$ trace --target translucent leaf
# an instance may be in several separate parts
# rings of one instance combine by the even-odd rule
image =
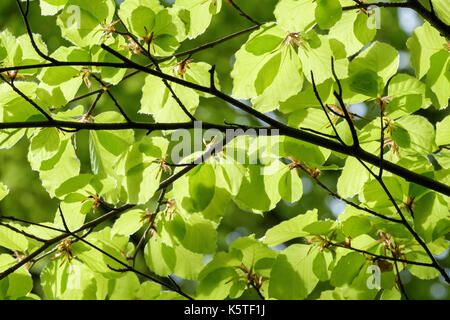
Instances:
[[[189,27],[187,35],[190,39],[196,38],[199,35],[203,33],[210,24],[213,15],[219,13],[220,9],[221,11],[222,0],[178,0],[175,2],[175,6],[178,6],[187,10],[189,15],[185,18],[188,22]]]
[[[433,127],[429,121],[424,117],[417,115],[412,115],[399,119],[396,123],[397,127],[393,130],[392,138],[397,142],[400,147],[402,147],[401,141],[398,141],[396,134],[400,133],[402,128],[407,131],[408,136],[406,145],[402,145],[413,150],[421,154],[429,154],[438,148],[435,144],[435,132]],[[402,151],[402,148],[399,149]]]
[[[141,228],[143,224],[142,218],[144,213],[142,210],[137,209],[133,210],[130,210],[121,215],[115,222],[112,229],[112,233],[128,236],[133,234],[137,232]]]
[[[448,25],[450,24],[450,11],[447,4],[446,6],[446,4],[445,0],[433,0],[433,8],[438,18],[439,18],[445,23]]]
[[[138,278],[136,274],[132,272],[125,272],[123,276],[117,279],[111,280],[112,284],[109,285],[109,291],[108,295],[110,300],[135,300],[137,295],[140,288],[140,283]]]
[[[450,93],[450,53],[446,50],[441,50],[433,54],[430,58],[430,68],[427,74],[426,80],[427,88],[427,95],[431,100],[434,106],[441,109],[447,107],[449,99]]]
[[[350,89],[354,92],[363,94],[369,97],[376,98],[383,90],[383,80],[375,72],[371,70],[364,69],[353,73],[349,79],[349,85]]]
[[[388,96],[392,98],[386,108],[386,113],[391,119],[412,113],[425,105],[425,84],[415,78],[405,74],[397,74],[390,80],[388,91]]]
[[[198,166],[189,172],[189,182],[188,186],[191,199],[186,199],[186,203],[190,200],[187,206],[192,206],[195,211],[200,212],[208,206],[214,195],[215,189],[215,174],[213,169],[211,165],[202,164]]]
[[[371,41],[374,37],[376,33],[376,28],[368,19],[367,15],[362,12],[346,11],[342,13],[342,18],[329,30],[329,37],[337,40],[345,46],[346,56],[350,56],[356,53]]]
[[[281,177],[279,181],[279,190],[281,198],[287,202],[293,203],[297,201],[301,198],[303,191],[303,187],[301,179],[296,171],[289,168]]]
[[[269,297],[274,298],[287,300],[302,299],[306,298],[310,292],[314,289],[319,280],[313,271],[313,266],[318,250],[311,250],[311,247],[307,245],[296,244],[289,247],[279,254],[274,264],[270,275],[269,292]]]
[[[62,140],[59,146],[58,152],[51,158],[42,162],[38,161],[29,161],[33,170],[39,171],[39,175],[43,185],[51,196],[53,196],[56,189],[65,181],[79,174],[80,170],[80,162],[77,157],[70,138],[67,134]]]
[[[90,149],[91,161],[92,170],[94,174],[107,173],[113,177],[118,174],[114,171],[114,165],[117,161],[117,157],[129,149],[128,148],[134,141],[133,130],[113,131],[103,130],[105,131],[100,131],[90,132],[90,141],[89,145]],[[124,120],[119,113],[113,111],[109,111],[100,114],[95,117],[95,122],[100,123],[102,122],[107,123],[111,123],[124,122]]]
[[[0,200],[1,200],[8,195],[9,191],[9,188],[7,186],[0,182]]]
[[[369,177],[369,173],[356,158],[352,157],[348,157],[345,164],[337,183],[337,191],[340,196],[344,198],[352,197],[360,192],[365,184]]]
[[[24,135],[26,133],[26,129],[2,129],[4,130],[0,130],[0,149],[9,149],[13,147]]]
[[[296,32],[304,31],[308,29],[315,24],[315,13],[316,3],[308,0],[280,0],[277,5],[274,12],[277,22],[285,31]]]
[[[274,208],[281,198],[278,189],[278,183],[281,176],[281,169],[280,171],[277,162],[273,162],[273,166],[262,166],[254,164],[249,165],[247,173],[243,180],[241,188],[236,198],[234,199],[239,206],[247,209],[265,212]],[[266,170],[267,174],[263,174]]]
[[[105,82],[112,84],[117,84],[121,81],[125,74],[127,70],[126,68],[104,67],[92,67],[92,71],[101,73],[101,79]],[[91,48],[91,55],[90,59],[95,62],[116,63],[122,63],[123,61],[112,54],[103,49],[98,45],[96,45]],[[120,37],[113,42],[110,40],[113,43],[105,42],[109,47],[125,57],[130,59],[132,52],[128,49],[127,44],[124,38]]]
[[[51,16],[56,15],[58,11],[62,9],[67,2],[69,0],[40,0],[41,14],[44,16]]]
[[[29,244],[28,239],[23,235],[4,226],[0,226],[0,246],[10,250],[16,250],[22,252],[26,252]],[[20,226],[16,225],[12,223],[8,223],[17,229],[21,229]]]
[[[79,242],[74,242],[71,246],[76,256],[90,268],[93,271],[97,273],[101,273],[102,276],[108,279],[114,279],[122,276],[122,274],[112,270],[108,266],[108,265],[116,269],[120,269],[124,266],[108,256],[86,244]],[[117,235],[112,235],[108,226],[101,231],[96,233],[92,233],[84,239],[88,241],[123,263],[127,262],[122,253],[128,242],[128,237],[125,237]]]
[[[309,233],[304,231],[303,232],[303,228],[310,224],[314,222],[318,219],[317,209],[308,211],[304,214],[300,214],[295,217],[288,220],[284,221],[277,225],[267,230],[264,239],[264,243],[272,247],[285,242],[299,237],[303,237],[309,235]]]
[[[76,300],[89,300],[104,299],[101,288],[107,286],[107,280],[100,275],[95,273],[84,264],[74,259],[70,264],[66,262],[61,265],[60,260],[52,260],[45,267],[41,274],[41,282],[47,299]]]
[[[31,139],[29,154],[30,161],[35,162],[41,162],[49,159],[53,157],[58,151],[60,144],[60,139],[58,130],[55,128],[44,128],[44,129],[37,131]]]
[[[163,8],[159,2],[154,0],[149,1],[137,0],[125,0],[120,6],[119,15],[127,25],[132,33],[142,38],[147,37],[152,37],[151,53],[155,55],[168,55],[174,52],[179,45],[177,37],[179,30],[177,23],[181,23],[178,18],[172,15],[168,10]]]
[[[153,300],[158,296],[160,295],[161,291],[161,285],[158,284],[150,281],[146,281],[141,284],[141,285],[136,295],[136,298],[142,300]]]
[[[154,272],[160,275],[166,275],[173,273],[183,278],[191,280],[195,280],[203,267],[203,257],[201,254],[197,254],[185,249],[181,246],[172,247],[157,239],[152,238],[145,247],[145,259],[148,267]]]
[[[415,202],[413,209],[414,215],[414,223],[416,230],[422,237],[425,241],[430,242],[450,232],[450,216],[447,204],[443,201],[442,197],[433,192],[430,192]]]
[[[102,35],[102,29],[101,24],[111,24],[115,8],[115,2],[112,0],[101,0],[94,2],[89,2],[82,0],[68,0],[62,12],[57,19],[57,24],[61,29],[61,35],[79,47],[88,47],[92,45],[97,44],[101,41]]]
[[[233,92],[233,96],[237,98],[253,98],[258,97],[253,102],[256,108],[261,111],[266,112],[270,111],[277,107],[281,101],[285,100],[296,93],[301,89],[303,81],[301,73],[301,65],[299,59],[290,45],[283,42],[286,34],[281,28],[273,24],[267,24],[251,34],[247,43],[240,48],[236,54],[236,61],[233,70],[231,74],[234,80]]]
[[[160,78],[148,74],[145,81],[141,103],[140,113],[152,114],[157,122],[181,122],[188,121],[189,119]],[[169,74],[175,73],[175,75],[186,80],[205,86],[209,86],[209,71],[211,67],[205,63],[187,63],[183,68],[180,62],[175,65],[161,68],[163,72]],[[191,114],[194,114],[199,102],[199,93],[189,88],[171,82],[171,87],[182,103]]]
[[[76,76],[77,76],[82,67],[70,66],[64,66],[56,68],[47,68],[43,69],[39,76],[40,80],[50,86],[57,86],[65,82],[72,80]],[[90,56],[88,52],[84,50],[74,47],[63,47],[63,46],[56,49],[51,55],[51,57],[60,61],[90,61]]]
[[[348,64],[347,59],[342,59],[346,56],[341,54],[339,47],[335,47],[333,42],[328,39],[328,37],[321,35],[317,35],[313,32],[308,33],[310,38],[304,48],[300,46],[298,53],[303,65],[303,72],[308,81],[312,83],[311,72],[312,71],[314,75],[314,79],[316,84],[322,83],[328,79],[333,77],[331,63],[331,58],[334,57],[334,65],[337,76],[341,79],[347,77],[347,72]]]
[[[241,262],[249,271],[251,267],[251,269],[260,276],[269,277],[271,268],[274,261],[278,253],[278,252],[270,249],[262,242],[258,240],[254,239],[254,235],[251,235],[247,237],[241,237],[236,240],[229,246],[229,250],[237,250],[241,252],[242,256]]]
[[[276,108],[279,104],[282,101],[301,90],[303,82],[301,71],[302,67],[301,62],[296,54],[294,49],[289,46],[284,48],[278,53],[275,54],[259,71],[255,82],[255,86],[257,91],[258,97],[252,99],[255,108],[262,112],[268,112]]]
[[[413,265],[409,264],[407,267],[411,274],[420,279],[429,280],[437,278],[440,274],[438,270],[434,268],[425,266]],[[431,263],[430,259],[426,253],[422,251],[415,251],[406,254],[406,259],[418,262]]]
[[[335,221],[331,220],[319,220],[321,221],[316,221],[304,227],[303,230],[304,231],[310,234],[315,235],[328,235],[332,232],[336,230],[337,225]]]
[[[399,56],[397,51],[391,46],[385,43],[376,41],[349,63],[349,74],[352,75],[362,71],[363,70],[372,70],[383,79],[383,84],[386,84],[390,77],[396,73],[399,62]]]
[[[360,235],[364,234],[368,234],[372,229],[372,227],[371,222],[369,218],[364,216],[352,216],[342,222],[342,230],[344,234],[352,238],[355,238]]]
[[[195,253],[210,254],[214,253],[216,250],[216,229],[213,223],[203,218],[197,214],[191,214],[188,219],[184,219],[177,215],[167,226],[169,232],[176,236],[183,247]],[[171,228],[175,224],[182,224],[180,232],[174,232]]]
[[[416,76],[419,80],[427,73],[430,68],[430,59],[432,55],[441,50],[447,46],[445,38],[441,36],[438,31],[427,22],[426,21],[423,25],[415,29],[411,38],[409,38],[406,44],[411,53],[411,63],[416,72]]]
[[[450,116],[446,116],[443,120],[437,123],[436,124],[436,143],[438,146],[448,144],[450,144],[450,130],[447,129],[450,128]]]
[[[334,268],[331,275],[330,283],[335,287],[339,287],[352,282],[355,277],[359,274],[360,269],[366,261],[364,257],[360,254],[356,252],[350,252],[339,260],[337,264]]]
[[[296,95],[291,97],[285,101],[280,103],[280,110],[284,113],[289,113],[297,110],[302,108],[311,107],[317,107],[320,105],[315,94],[312,86],[311,86]],[[333,81],[330,79],[322,83],[317,85],[317,89],[320,97],[323,103],[326,104],[326,103],[331,104],[336,100],[332,94],[332,85]]]
[[[3,287],[3,290],[7,290],[5,295],[7,299],[13,300],[27,295],[33,288],[33,280],[30,273],[26,269],[24,265],[22,267],[7,276],[7,278],[0,280],[0,287]],[[18,261],[8,254],[0,254],[0,272],[2,272],[16,263]],[[6,284],[9,286],[6,288]]]
[[[342,8],[339,0],[320,0],[317,2],[317,6],[315,10],[315,15],[316,21],[321,29],[328,29],[335,25],[337,21],[339,21],[342,15]]]

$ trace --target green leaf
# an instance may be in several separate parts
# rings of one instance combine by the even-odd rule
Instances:
[[[318,253],[318,250],[311,250],[311,247],[307,245],[296,244],[289,247],[279,254],[271,270],[269,288],[269,297],[279,299],[290,300],[306,298],[311,292],[317,284],[319,280],[313,271],[313,267],[314,261]]]
[[[436,145],[440,146],[441,145],[450,144],[450,132],[448,129],[450,126],[450,116],[446,116],[442,121],[436,123]]]
[[[373,19],[375,17],[368,18],[367,15],[362,12],[344,11],[341,18],[330,30],[329,33],[329,37],[338,41],[344,45],[347,57],[352,55],[359,51],[373,39],[376,33],[376,29],[369,19]]]
[[[195,253],[210,254],[214,253],[216,250],[216,230],[214,224],[197,214],[191,214],[188,219],[184,219],[177,215],[168,225],[169,232],[175,235],[183,246],[185,248]],[[180,233],[170,229],[175,225],[180,225],[183,225]]]
[[[203,259],[202,255],[190,251],[180,246],[171,247],[158,239],[152,238],[147,244],[144,251],[145,259],[148,267],[154,272],[159,275],[166,276],[172,273],[176,274],[178,276],[191,280],[197,279],[198,275],[203,267]]]
[[[437,278],[440,274],[438,270],[427,266],[413,265],[409,264],[407,267],[411,274],[417,278],[425,280],[429,280]],[[427,263],[431,263],[429,256],[425,252],[421,251],[414,251],[406,254],[406,259],[413,261]]]
[[[40,80],[50,86],[58,86],[63,83],[71,80],[78,75],[82,67],[70,66],[64,66],[57,68],[47,68],[43,69],[39,76]],[[58,47],[50,56],[53,58],[60,61],[90,61],[90,56],[88,52],[84,50],[80,49],[76,47]]]
[[[152,39],[151,52],[155,55],[170,55],[176,50],[179,45],[179,40],[184,37],[184,26],[181,26],[182,22],[177,16],[168,10],[163,8],[159,1],[153,0],[149,1],[137,0],[126,0],[120,5],[119,14],[132,33],[142,38],[149,37],[153,34]],[[179,38],[179,34],[182,29],[183,36]]]
[[[344,234],[352,238],[356,238],[358,236],[363,234],[367,234],[371,231],[373,227],[372,228],[371,222],[369,218],[365,216],[352,216],[342,222],[342,230]]]
[[[241,263],[246,266],[249,271],[251,267],[258,275],[265,277],[269,277],[271,268],[274,261],[278,253],[279,252],[269,249],[264,243],[259,240],[254,239],[254,235],[251,235],[247,237],[241,237],[236,240],[229,246],[229,250],[237,250],[241,252],[242,256]]]
[[[412,113],[423,107],[425,104],[425,84],[415,78],[405,74],[397,74],[390,80],[388,91],[388,96],[391,97],[386,109],[386,114],[392,119]]]
[[[67,2],[69,0],[40,0],[41,14],[44,16],[51,16],[56,15],[58,11],[62,9]]]
[[[0,130],[0,149],[9,149],[13,147],[24,135],[26,133],[26,129],[3,129],[5,130]],[[1,114],[0,117],[1,119]]]
[[[349,85],[351,90],[357,93],[360,93],[373,98],[377,97],[381,93],[383,89],[383,80],[375,72],[371,70],[363,69],[351,75],[349,81],[350,81]]]
[[[377,180],[373,179],[367,182],[364,186],[363,191],[360,195],[361,202],[365,203],[368,207],[375,208],[383,208],[390,207],[393,205],[391,201],[382,188]],[[408,193],[408,186],[406,183],[395,176],[389,176],[387,177],[383,177],[383,181],[387,188],[390,192],[393,198],[397,201],[403,201],[403,199]]]
[[[28,270],[23,266],[14,272],[10,274],[0,282],[0,287],[3,287],[0,290],[7,290],[5,296],[6,300],[13,300],[27,295],[33,288],[33,280]],[[8,268],[13,266],[18,261],[8,254],[0,254],[0,272],[2,272]],[[6,289],[6,284],[8,286]],[[1,298],[1,292],[0,295]]]
[[[321,29],[328,29],[335,25],[337,21],[339,21],[342,15],[342,8],[339,0],[317,0],[317,6],[315,10],[315,17],[317,23]]]
[[[316,84],[322,83],[328,79],[333,77],[332,72],[331,59],[333,56],[336,75],[341,79],[347,77],[348,62],[344,55],[341,54],[339,46],[335,46],[336,42],[331,41],[328,37],[321,35],[317,35],[312,31],[307,34],[307,38],[305,47],[299,47],[298,54],[301,60],[303,67],[303,73],[310,83],[312,83],[311,72],[312,71],[314,75],[314,79]]]
[[[426,80],[427,88],[427,95],[431,100],[434,106],[441,109],[448,106],[448,99],[450,95],[450,72],[448,71],[450,68],[450,55],[448,50],[441,50],[433,54],[430,58],[430,68],[427,74]]]
[[[215,189],[215,173],[211,165],[205,164],[201,164],[196,167],[188,174],[189,178],[189,182],[188,187],[191,198],[189,204],[195,211],[200,212],[208,206],[212,199],[214,195]]]
[[[102,67],[92,66],[92,72],[97,72],[101,74],[101,79],[105,82],[112,84],[118,84],[122,79],[128,70],[125,68],[108,67],[106,66]],[[123,61],[111,53],[103,49],[98,45],[94,45],[90,51],[91,55],[90,58],[93,62],[108,63],[123,63]],[[113,50],[127,58],[131,57],[132,53],[129,49],[125,39],[121,37],[115,41],[111,43],[107,42],[106,44]]]
[[[385,43],[376,41],[366,49],[354,59],[353,59],[349,65],[349,75],[353,75],[362,72],[368,72],[364,70],[370,70],[376,73],[380,77],[382,78],[383,88],[391,76],[395,74],[397,70],[399,62],[399,56],[397,51],[391,46]],[[371,81],[369,85],[373,85]]]
[[[146,37],[154,28],[155,22],[156,13],[162,9],[160,5],[154,1],[152,2],[148,2],[133,0],[127,0],[123,2],[122,1],[118,14],[128,26],[131,33],[142,38]]]
[[[415,29],[411,38],[409,38],[406,44],[411,53],[411,63],[416,72],[416,76],[419,80],[426,74],[430,68],[430,57],[447,46],[445,38],[441,36],[438,31],[427,22],[426,21],[423,25]]]
[[[115,222],[112,228],[112,233],[129,236],[137,232],[143,225],[142,219],[144,212],[139,209],[133,209],[135,210],[130,210],[121,215]]]
[[[47,299],[76,300],[87,300],[104,299],[106,294],[107,280],[99,274],[96,274],[84,264],[75,259],[68,263],[61,264],[60,260],[53,260],[48,263],[41,274],[41,281],[45,295]]]
[[[37,131],[31,139],[29,154],[30,162],[41,162],[47,160],[51,158],[58,152],[60,144],[60,139],[58,130],[55,128],[44,128],[44,129]]]
[[[399,146],[402,147],[401,142],[397,140],[396,134],[401,131],[400,127],[407,131],[409,137],[407,147],[419,154],[429,154],[438,148],[435,144],[435,132],[433,127],[431,123],[424,117],[417,115],[409,115],[411,116],[403,117],[396,121],[396,128],[393,132],[392,137],[397,142]],[[400,151],[403,149],[400,147]]]
[[[0,246],[1,246],[10,250],[16,250],[21,252],[25,252],[27,250],[29,243],[27,238],[23,235],[4,226],[0,226]],[[18,230],[22,229],[19,225],[12,223],[7,223]]]
[[[222,0],[183,0],[176,0],[175,5],[185,9],[189,12],[186,18],[188,20],[189,30],[187,36],[191,39],[195,38],[206,30],[210,24],[212,19],[212,16],[220,12],[222,4]]]
[[[173,97],[169,90],[160,78],[148,74],[145,81],[141,103],[140,113],[152,114],[156,121],[161,122],[181,122],[188,121],[189,117],[185,114],[178,103]],[[176,76],[203,86],[209,86],[209,71],[211,67],[205,63],[188,63],[182,71],[180,65],[181,62],[173,66],[162,67],[162,71],[169,74],[176,73]],[[182,103],[191,114],[194,114],[199,102],[199,93],[196,91],[181,85],[171,83],[171,87]]]
[[[303,230],[306,226],[314,222],[318,219],[317,209],[308,211],[304,214],[300,214],[295,217],[288,220],[284,221],[277,225],[267,230],[266,235],[265,233],[264,243],[272,247],[285,242],[299,237],[303,237],[309,235],[309,233]]]
[[[0,182],[0,200],[1,200],[7,196],[9,192],[9,188],[7,186]]]
[[[114,279],[122,276],[122,274],[112,270],[108,266],[108,265],[116,269],[122,269],[124,266],[108,256],[88,245],[80,242],[76,242],[71,245],[75,255],[93,271],[100,274],[107,279]],[[128,237],[116,235],[111,235],[111,227],[107,227],[98,232],[89,234],[85,239],[113,257],[121,262],[126,263],[126,259],[121,252],[126,249],[125,248],[128,242]]]
[[[233,70],[231,74],[234,80],[233,92],[233,96],[237,98],[254,98],[252,102],[257,110],[264,112],[268,112],[276,108],[281,101],[285,100],[296,93],[301,89],[303,82],[303,77],[301,73],[301,62],[291,45],[283,42],[286,35],[284,31],[279,27],[270,23],[261,27],[260,30],[256,31],[251,34],[247,43],[240,48],[236,54],[236,61]]]
[[[298,110],[302,108],[315,107],[320,106],[312,86],[309,87],[297,94],[291,97],[285,101],[280,103],[280,111],[284,113],[290,113]],[[317,85],[317,90],[321,99],[324,104],[332,104],[334,101],[334,97],[332,94],[332,86],[333,82],[330,78],[324,82]]]
[[[262,112],[268,112],[278,107],[279,103],[289,97],[296,93],[301,89],[303,82],[301,71],[301,63],[296,54],[294,49],[289,46],[284,48],[262,67],[258,73],[255,83],[255,87],[257,91],[258,97],[252,99],[255,108]]]
[[[90,132],[89,139],[90,137],[89,144],[92,170],[94,174],[99,174],[106,173],[114,177],[118,174],[114,171],[114,166],[117,160],[117,157],[124,153],[134,141],[133,132],[132,130],[113,131],[103,130],[105,131]],[[124,122],[124,120],[119,113],[112,111],[108,111],[95,116],[95,122],[113,123]]]
[[[137,276],[134,272],[125,272],[123,276],[117,279],[111,280],[109,286],[108,290],[109,300],[135,300],[137,295],[140,288],[140,284],[139,280]]]
[[[243,180],[241,187],[237,196],[234,200],[241,208],[265,212],[274,208],[281,198],[278,187],[278,183],[282,173],[277,162],[273,162],[272,165],[264,166],[255,164],[251,164],[248,166],[246,175]]]
[[[433,0],[433,7],[435,14],[436,12],[437,17],[441,19],[442,21],[448,25],[450,24],[450,11],[447,5],[446,4],[445,0]]]
[[[94,2],[87,2],[83,0],[68,0],[60,15],[58,15],[57,24],[61,29],[61,35],[79,47],[88,47],[99,43],[102,38],[102,29],[101,24],[110,24],[113,18],[115,7],[115,2],[112,0],[101,0]]]
[[[140,300],[155,300],[155,298],[159,296],[161,292],[161,285],[158,284],[150,281],[146,281],[141,284],[139,289],[136,295],[136,298]]]
[[[362,255],[356,252],[350,252],[339,260],[337,264],[334,268],[332,272],[330,282],[333,286],[338,287],[351,283],[355,277],[359,274],[361,268],[364,264],[366,260]]]
[[[345,164],[341,174],[338,179],[337,186],[337,192],[341,197],[346,198],[351,197],[360,192],[365,184],[369,178],[369,173],[356,158],[352,157],[348,157]]]
[[[308,0],[280,0],[277,5],[274,12],[277,22],[285,31],[297,32],[304,31],[308,29],[314,25],[316,3]]]
[[[414,217],[414,223],[416,230],[423,239],[428,242],[434,241],[440,237],[450,233],[450,216],[447,205],[441,196],[433,192],[429,192],[418,200],[416,202],[413,207]]]
[[[293,170],[289,168],[281,177],[279,181],[279,190],[281,198],[287,202],[293,203],[297,201],[301,198],[303,191],[303,187],[302,182],[296,170]]]
[[[73,146],[70,137],[66,134],[60,143],[58,151],[52,158],[41,162],[30,159],[30,163],[33,170],[39,171],[39,175],[43,185],[51,196],[53,196],[57,188],[68,179],[78,175],[80,171],[80,162],[77,157]]]
[[[337,225],[335,221],[331,220],[321,220],[319,221],[313,222],[303,228],[303,231],[313,235],[329,235],[332,231],[336,230]]]

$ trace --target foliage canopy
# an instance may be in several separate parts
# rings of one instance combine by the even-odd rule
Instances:
[[[274,299],[408,299],[401,277],[407,271],[416,278],[430,280],[440,277],[449,285],[449,275],[435,257],[449,249],[450,213],[450,116],[432,124],[424,114],[427,109],[447,110],[450,93],[449,11],[444,0],[368,3],[349,0],[279,0],[272,9],[274,18],[262,24],[242,10],[237,0],[176,0],[171,6],[156,0],[39,0],[40,16],[55,16],[64,43],[50,52],[41,35],[33,33],[31,2],[15,0],[27,32],[19,36],[9,29],[0,30],[0,149],[8,149],[28,140],[27,159],[49,196],[59,203],[53,218],[38,223],[0,212],[0,299],[228,299],[249,298]],[[234,239],[225,250],[218,249],[220,227],[230,210],[270,216],[280,203],[301,203],[306,179],[347,205],[345,211],[335,219],[324,218],[317,206],[266,227],[261,238],[253,234]],[[380,10],[393,10],[399,7],[413,9],[425,19],[406,42],[414,74],[399,72],[400,55],[393,45],[377,39]],[[186,51],[178,49],[185,43],[200,38],[227,5],[253,26]],[[241,36],[240,48],[233,53],[232,86],[221,84],[221,71],[214,65],[195,59],[196,54]],[[230,122],[226,114],[217,121],[208,121],[201,103],[214,105],[218,100],[242,112]],[[360,103],[372,104],[372,113],[365,118],[350,107]],[[0,202],[16,191],[0,181]],[[30,271],[39,276],[42,291],[36,291]],[[122,92],[138,91],[139,99],[125,99]],[[125,82],[140,76],[137,87],[126,87]],[[327,175],[338,175],[336,185],[327,183]],[[107,108],[98,107],[100,99],[107,100]]]

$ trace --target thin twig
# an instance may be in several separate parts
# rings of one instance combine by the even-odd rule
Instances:
[[[235,4],[233,0],[224,0],[224,1],[237,10],[240,14],[240,15],[244,17],[252,23],[256,25],[256,26],[260,26],[262,24],[258,22],[245,13],[240,7]]]

